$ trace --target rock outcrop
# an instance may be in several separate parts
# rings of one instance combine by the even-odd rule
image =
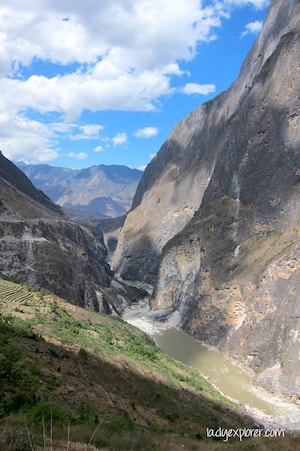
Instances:
[[[260,35],[245,61],[238,78],[228,90],[209,102],[201,106],[175,127],[167,141],[147,168],[137,190],[132,209],[124,224],[113,262],[115,270],[125,278],[155,282],[152,309],[179,312],[179,324],[184,330],[207,343],[218,347],[235,359],[253,370],[259,383],[269,390],[279,391],[288,395],[300,396],[300,243],[300,157],[300,5],[298,0],[273,0]]]
[[[13,164],[0,153],[0,273],[6,276],[33,286],[44,287],[74,304],[94,310],[110,312],[108,288],[112,277],[112,272],[106,262],[106,249],[103,243],[103,238],[100,232],[92,232],[87,228],[80,226],[66,218],[60,207],[56,205],[43,193],[35,188],[26,176]]]

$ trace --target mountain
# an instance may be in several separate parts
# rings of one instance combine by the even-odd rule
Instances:
[[[299,195],[300,179],[300,121],[299,116],[300,68],[300,5],[298,0],[272,0],[263,28],[256,42],[244,61],[239,76],[227,91],[199,107],[173,129],[169,137],[145,171],[137,189],[131,209],[122,228],[112,264],[115,271],[125,279],[136,279],[155,284],[152,309],[166,315],[176,311],[179,318],[178,325],[190,334],[210,345],[216,346],[251,372],[257,383],[271,391],[280,392],[294,399],[300,399],[299,321],[300,315],[300,199]]]
[[[46,164],[30,165],[22,163],[15,164],[25,173],[35,186],[48,195],[55,203],[60,205],[68,215],[77,221],[83,223],[90,223],[105,218],[122,216],[130,209],[136,188],[142,176],[143,172],[139,170],[120,165],[99,165],[84,169],[71,169],[51,166]]]
[[[25,282],[32,286],[37,286],[45,288],[77,305],[93,309],[110,312],[110,307],[107,301],[110,296],[107,292],[112,277],[112,273],[106,261],[107,254],[102,235],[99,231],[92,232],[88,228],[78,225],[67,218],[60,207],[56,205],[44,194],[35,188],[29,179],[11,162],[0,152],[0,273],[16,280]]]

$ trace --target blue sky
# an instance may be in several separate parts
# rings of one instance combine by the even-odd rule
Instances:
[[[2,0],[0,7],[0,149],[11,160],[37,164],[46,163],[57,166],[80,168],[100,164],[123,164],[136,168],[143,168],[164,143],[174,125],[201,104],[228,88],[237,76],[244,58],[258,35],[269,4],[268,0],[68,0]]]

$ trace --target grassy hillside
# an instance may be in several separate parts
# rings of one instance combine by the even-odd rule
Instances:
[[[246,440],[241,444],[234,439],[229,446],[206,438],[206,428],[228,428],[253,427],[252,422],[238,413],[236,407],[218,393],[196,372],[162,353],[147,335],[119,319],[97,314],[66,303],[62,300],[41,290],[34,290],[0,278],[0,450],[17,451],[44,449],[90,450],[95,449],[125,450],[130,449],[152,450],[201,449],[220,449],[226,446],[237,449],[265,449],[263,438],[258,442]]]

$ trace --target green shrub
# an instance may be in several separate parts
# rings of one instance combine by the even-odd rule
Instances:
[[[39,401],[26,413],[30,423],[39,424],[47,424],[52,423],[58,425],[63,425],[68,423],[70,417],[64,410],[57,402],[45,401]]]
[[[135,427],[135,426],[127,412],[124,412],[122,416],[117,416],[112,418],[109,422],[107,426],[107,429],[112,432],[120,434],[124,431],[128,432],[129,431],[134,431]]]
[[[34,362],[27,363],[25,354],[17,344],[17,341],[30,335],[30,330],[27,326],[23,329],[18,325],[16,326],[12,318],[0,315],[0,404],[0,415],[6,415],[12,412],[17,412],[26,405],[30,406],[35,403],[35,391],[38,384],[38,377],[39,371]]]
[[[82,348],[80,348],[78,354],[79,357],[83,359],[87,359],[87,356],[88,354],[86,350]]]
[[[50,307],[51,314],[52,313],[56,313],[56,312],[58,309],[58,305],[54,303],[51,303],[49,307]]]

